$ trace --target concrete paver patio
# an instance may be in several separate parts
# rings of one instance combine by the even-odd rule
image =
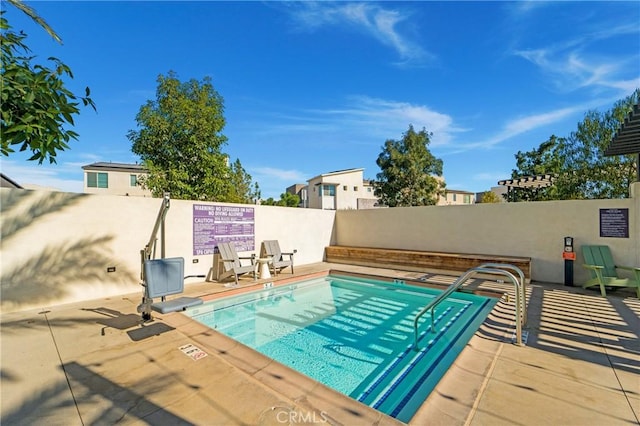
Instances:
[[[268,425],[299,424],[392,425],[401,423],[297,373],[178,313],[154,316],[155,321],[142,326],[136,308],[140,301],[140,293],[61,306],[48,306],[35,310],[1,315],[1,424],[26,424],[79,425],[90,424],[129,424]],[[604,299],[597,293],[576,288],[534,283],[528,286],[527,346],[512,345],[513,303],[503,298],[411,421],[415,425],[541,425],[613,425],[638,424],[640,413],[640,300],[621,290]],[[296,276],[334,269],[412,280],[418,277],[417,273],[321,263],[299,267]],[[230,289],[218,283],[187,284],[187,295],[209,298]],[[506,284],[477,280],[468,285],[478,290],[512,292]],[[185,355],[179,348],[192,343],[208,355],[196,361]],[[434,273],[431,281],[449,282],[455,278]],[[240,281],[243,289],[257,285],[249,280]]]

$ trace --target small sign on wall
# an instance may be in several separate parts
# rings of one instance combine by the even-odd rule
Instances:
[[[611,208],[609,209],[600,209],[600,237],[629,238],[629,208]]]

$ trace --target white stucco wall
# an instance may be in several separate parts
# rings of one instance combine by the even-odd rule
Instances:
[[[0,252],[1,294],[2,312],[111,296],[140,291],[140,251],[149,240],[162,200],[155,198],[131,197],[4,189],[0,193],[0,210],[2,221],[2,243]],[[297,249],[295,264],[299,265],[323,261],[324,247],[332,243],[335,215],[334,211],[247,205],[255,209],[255,253],[259,253],[261,240],[278,239],[284,252]],[[207,275],[213,259],[213,255],[193,256],[193,201],[171,200],[171,206],[166,217],[166,257],[185,257],[185,275]],[[109,266],[116,266],[116,272],[106,272]],[[204,281],[196,278],[185,283]],[[200,202],[196,204],[215,204]]]
[[[373,247],[523,256],[532,257],[532,279],[536,281],[562,283],[564,279],[563,237],[573,235],[578,256],[575,266],[575,284],[587,279],[579,248],[583,244],[609,244],[618,264],[640,266],[640,182],[632,188],[632,199],[489,204],[333,211],[247,205],[255,209],[255,253],[259,252],[260,241],[277,238],[284,252],[296,249],[295,264],[300,265],[323,261],[325,246],[332,244]],[[161,199],[7,189],[0,189],[1,244],[0,249],[0,309],[5,312],[118,295],[140,291],[140,251],[148,241],[161,203]],[[208,274],[213,255],[193,256],[193,201],[172,200],[166,219],[166,257],[180,256],[186,258],[185,275]],[[599,210],[610,208],[629,208],[629,238],[600,238],[599,233]],[[116,272],[106,273],[108,266],[116,266]],[[196,278],[185,283],[203,281]]]
[[[574,245],[577,252],[577,260],[574,264],[574,283],[583,283],[589,275],[582,265],[580,246],[584,244],[598,244],[609,245],[617,262],[624,265],[640,265],[640,218],[638,212],[640,208],[640,183],[635,183],[637,197],[630,199],[610,200],[554,201],[547,202],[482,204],[458,206],[439,206],[381,209],[354,211],[338,211],[336,218],[336,233],[338,245],[486,254],[524,256],[532,258],[532,279],[537,281],[559,283],[564,283],[563,237],[574,236]],[[629,208],[629,238],[600,238],[599,233],[600,208]]]

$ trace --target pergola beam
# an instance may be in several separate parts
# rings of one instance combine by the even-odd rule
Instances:
[[[603,154],[606,156],[625,155],[636,154],[636,164],[637,176],[636,180],[640,182],[640,104],[636,104],[614,136],[608,147]]]

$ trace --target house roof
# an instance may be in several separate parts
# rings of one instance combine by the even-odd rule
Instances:
[[[350,168],[352,169],[347,169],[334,171],[326,173],[321,174],[310,179],[306,181],[308,182],[321,178],[342,174],[346,174],[355,172],[362,171],[365,169],[363,168]],[[329,182],[322,182],[325,183],[331,183]]]
[[[82,166],[82,170],[109,171],[136,172],[145,172],[149,171],[142,165],[138,164],[103,162],[97,162],[88,165]]]
[[[0,173],[0,187],[6,188],[23,189],[23,187],[3,173]]]
[[[445,188],[446,193],[457,194],[471,195],[475,195],[475,193],[473,192],[462,190],[451,189],[447,189]]]

